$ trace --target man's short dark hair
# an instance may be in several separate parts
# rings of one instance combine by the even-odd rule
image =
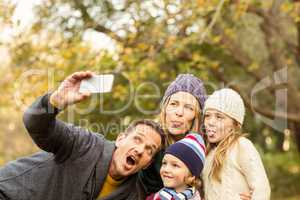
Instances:
[[[152,120],[146,119],[139,119],[141,120],[136,120],[131,123],[130,124],[130,125],[126,128],[124,133],[127,134],[133,131],[137,125],[138,125],[142,124],[150,127],[158,133],[161,137],[161,143],[163,146],[165,138],[163,129],[162,129],[160,124]]]

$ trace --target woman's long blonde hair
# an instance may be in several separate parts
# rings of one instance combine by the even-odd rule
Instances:
[[[215,149],[215,153],[214,155],[213,162],[209,175],[211,178],[219,182],[221,182],[221,178],[220,176],[225,159],[226,154],[231,147],[236,143],[239,138],[246,135],[247,134],[243,134],[241,128],[241,124],[234,120],[234,123],[235,129],[230,132],[224,139],[217,144],[213,144],[208,142],[207,147],[207,154],[213,149]]]
[[[167,107],[169,102],[172,95],[169,96],[169,97],[165,99],[161,105],[161,111],[159,116],[159,120],[162,127],[164,131],[165,137],[165,147],[167,147],[170,145],[175,143],[176,141],[174,137],[170,134],[166,126],[166,107]],[[191,128],[190,126],[190,131],[193,131],[198,133],[200,132],[201,122],[201,109],[198,101],[196,101],[195,113],[195,117],[193,120]]]

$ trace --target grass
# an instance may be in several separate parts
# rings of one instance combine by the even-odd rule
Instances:
[[[300,200],[300,157],[298,152],[295,150],[291,151],[282,153],[268,153],[263,155],[263,159],[265,166],[269,179],[271,186],[272,191],[271,196],[272,200]]]

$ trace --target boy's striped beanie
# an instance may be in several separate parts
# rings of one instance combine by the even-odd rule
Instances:
[[[169,146],[166,150],[165,154],[170,154],[176,157],[186,164],[185,165],[188,167],[193,176],[199,177],[204,165],[206,152],[205,144],[203,139],[201,135],[194,132],[191,132],[184,137],[184,138]]]

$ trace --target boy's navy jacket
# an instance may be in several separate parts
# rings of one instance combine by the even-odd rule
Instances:
[[[59,111],[49,104],[49,94],[46,94],[35,101],[26,111],[23,118],[25,126],[33,140],[43,151],[37,153],[31,156],[20,159],[9,163],[0,169],[0,199],[15,200],[92,200],[97,198],[108,173],[109,166],[115,146],[114,142],[107,141],[102,135],[90,132],[86,130],[56,119],[56,116]],[[142,194],[135,174],[125,180],[119,188],[107,197],[102,198],[106,200],[130,200],[139,199],[137,195]]]

